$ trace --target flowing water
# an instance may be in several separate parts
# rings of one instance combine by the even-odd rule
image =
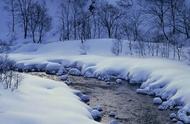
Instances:
[[[172,123],[169,118],[169,113],[171,113],[171,111],[159,111],[157,107],[158,106],[153,105],[152,99],[150,96],[146,96],[138,94],[135,91],[137,87],[130,85],[126,82],[124,80],[122,84],[117,84],[113,82],[106,82],[102,81],[92,78],[86,78],[79,76],[69,76],[69,80],[73,82],[70,86],[72,88],[79,90],[84,93],[90,96],[90,100],[89,104],[92,108],[98,105],[102,107],[103,109],[103,117],[101,123],[103,123],[108,124],[113,118],[109,117],[109,113],[114,113],[116,114],[115,118],[123,124],[172,124]],[[44,73],[32,73],[33,75],[37,75],[43,77],[55,80],[59,80],[58,76],[48,75]]]

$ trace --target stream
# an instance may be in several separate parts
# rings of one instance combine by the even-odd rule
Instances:
[[[121,124],[172,124],[171,119],[170,121],[169,115],[171,112],[170,110],[164,111],[160,111],[156,105],[153,105],[153,99],[149,96],[142,95],[136,93],[137,86],[132,86],[125,81],[122,82],[122,84],[117,84],[113,81],[108,82],[102,81],[92,78],[85,78],[81,76],[73,76],[69,75],[69,79],[72,83],[70,87],[74,89],[79,90],[83,93],[90,96],[90,102],[88,103],[90,107],[101,106],[103,110],[103,116],[101,122],[101,123],[106,124],[108,124],[112,119],[113,121],[113,117],[109,117],[110,113],[114,113],[115,117],[114,118],[118,120]],[[40,76],[41,77],[60,81],[60,79],[55,75],[49,75],[45,73],[33,72],[29,74]]]

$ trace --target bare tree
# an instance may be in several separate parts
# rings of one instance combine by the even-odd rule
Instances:
[[[35,43],[41,43],[44,36],[51,28],[51,17],[48,15],[47,10],[45,3],[41,4],[37,2],[34,3],[33,2],[30,8],[29,19],[30,30],[32,35],[33,41]],[[38,37],[37,39],[36,41],[36,37]]]
[[[23,25],[24,36],[25,40],[27,38],[29,29],[29,23],[30,9],[33,2],[33,0],[17,0],[18,2],[20,12],[19,10],[19,12],[20,18],[19,18],[21,21],[22,27]]]
[[[13,32],[14,34],[15,30],[16,21],[16,17],[18,10],[18,4],[17,0],[6,0],[4,1],[5,3],[5,9],[7,10],[11,17],[11,23],[10,21],[11,25],[11,32]]]
[[[73,10],[71,9],[75,9],[71,7],[73,6],[75,1],[71,0],[66,0],[61,3],[61,7],[59,8],[61,8],[60,17],[61,26],[60,31],[60,39],[63,40],[69,40],[71,38],[71,34],[73,33],[71,33],[72,21],[73,21],[72,14]]]
[[[113,34],[114,32],[119,19],[120,18],[122,14],[119,10],[119,9],[115,7],[111,4],[110,4],[107,2],[103,3],[102,4],[102,5],[98,14],[101,22],[102,26],[104,26],[107,32],[109,38],[113,38]]]
[[[190,37],[190,12],[189,14],[190,8],[184,3],[181,9],[180,10],[180,14],[179,12],[180,16],[179,23],[177,29],[180,33],[185,34],[187,39],[189,39]]]

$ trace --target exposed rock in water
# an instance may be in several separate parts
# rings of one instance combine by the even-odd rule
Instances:
[[[81,101],[83,101],[84,103],[88,103],[90,101],[90,97],[87,95],[83,95],[80,97]]]
[[[91,114],[94,120],[100,122],[102,118],[102,113],[99,111],[95,109],[94,108],[91,112]]]
[[[162,100],[160,97],[157,97],[153,99],[153,103],[156,105],[161,105],[163,101]]]

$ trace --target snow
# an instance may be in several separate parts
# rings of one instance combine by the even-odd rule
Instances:
[[[120,79],[130,81],[128,83],[141,85],[137,92],[161,98],[163,102],[159,107],[159,109],[172,109],[175,107],[179,108],[177,115],[179,119],[184,121],[190,123],[190,116],[187,115],[187,112],[190,111],[190,75],[189,77],[190,67],[183,63],[172,60],[163,59],[157,58],[143,58],[127,56],[121,56],[115,57],[111,52],[111,48],[113,39],[102,39],[104,40],[92,39],[94,40],[89,40],[85,43],[88,47],[87,51],[87,55],[80,55],[80,41],[74,41],[56,42],[45,44],[39,45],[37,49],[33,51],[23,51],[22,47],[16,50],[17,53],[11,53],[10,57],[15,60],[23,66],[28,66],[31,64],[38,63],[41,65],[48,65],[49,63],[53,63],[58,64],[63,67],[70,69],[80,70],[81,74],[87,77],[94,77],[103,80],[108,81],[113,77],[117,77],[114,79]]]
[[[157,97],[153,99],[153,103],[157,105],[163,104],[162,103],[162,99],[158,97]]]
[[[69,70],[68,74],[78,76],[82,75],[81,74],[80,70],[76,68],[73,68]]]
[[[24,79],[22,80],[21,85],[18,90],[11,92],[6,90],[0,89],[0,122],[3,124],[98,124],[97,122],[93,121],[90,112],[88,111],[89,107],[80,101],[78,97],[74,95],[74,90],[70,89],[68,86],[61,82],[53,81],[48,79],[44,79],[34,76],[23,74]]]
[[[51,74],[56,74],[59,70],[61,67],[61,65],[57,63],[48,63],[46,67],[46,73]]]

